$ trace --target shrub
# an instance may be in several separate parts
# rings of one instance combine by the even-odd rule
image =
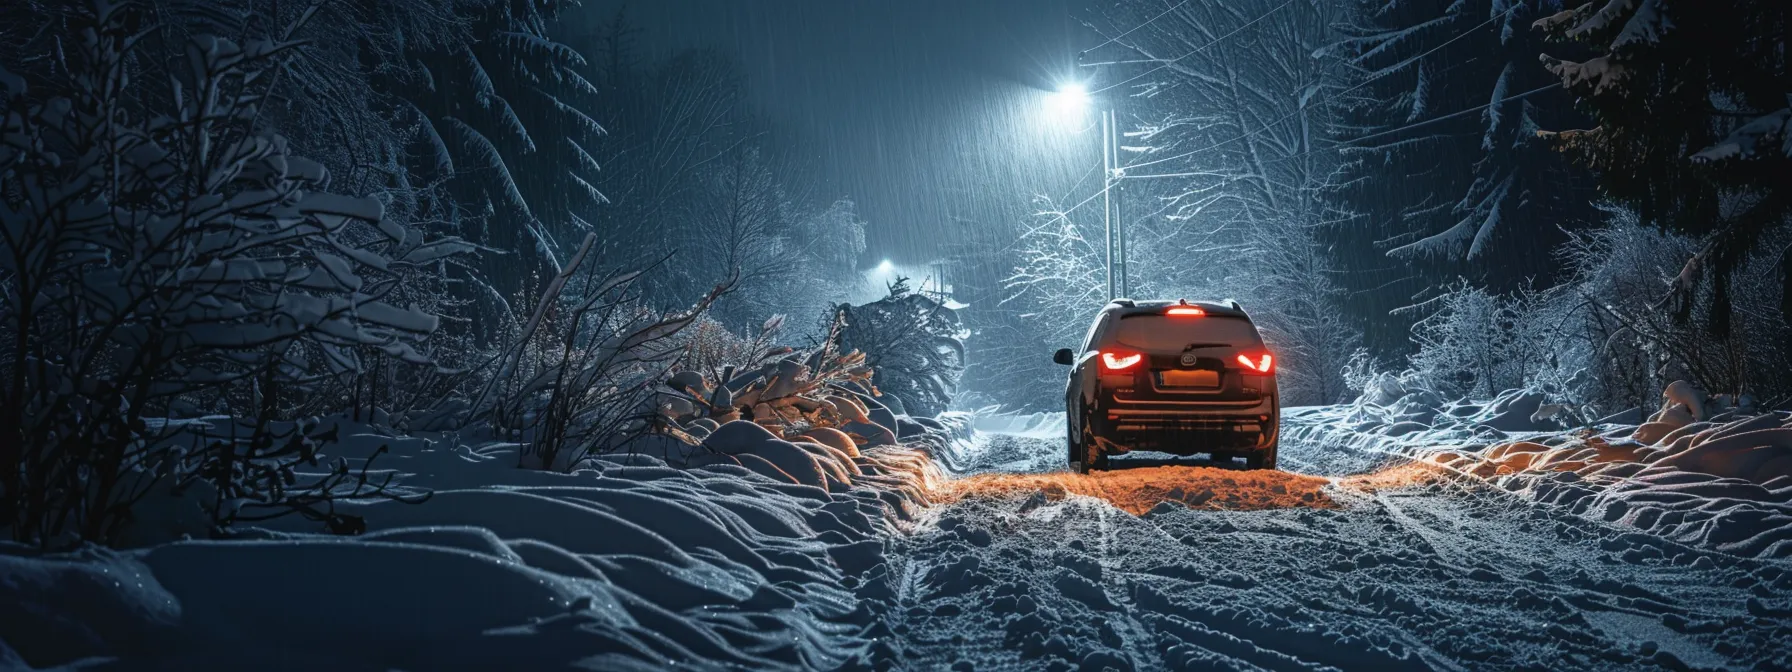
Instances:
[[[855,349],[865,353],[867,364],[876,371],[873,381],[878,390],[900,402],[897,411],[919,416],[934,416],[947,410],[965,368],[964,340],[969,336],[954,312],[939,300],[921,293],[910,293],[905,279],[897,279],[886,298],[861,306],[842,305],[836,310],[844,315],[845,325],[839,336],[844,349]]]
[[[549,283],[515,342],[500,356],[495,374],[472,402],[470,419],[488,416],[495,433],[521,444],[526,467],[572,470],[594,456],[618,450],[651,429],[657,388],[686,352],[678,334],[695,322],[730,285],[720,285],[688,310],[664,315],[643,306],[635,286],[643,273],[604,271],[590,254],[597,236],[590,233],[561,273]],[[573,292],[562,297],[569,284]]]
[[[31,100],[17,79],[0,76],[5,89],[0,139],[0,326],[6,343],[0,357],[0,521],[17,540],[47,545],[79,539],[106,542],[131,520],[131,505],[168,479],[205,481],[225,496],[208,510],[220,527],[240,517],[238,502],[286,512],[318,503],[295,495],[281,468],[293,454],[315,462],[315,444],[269,430],[297,399],[313,397],[324,381],[363,369],[360,354],[372,348],[405,362],[428,362],[416,347],[436,328],[436,317],[389,301],[403,271],[466,250],[456,239],[429,241],[409,226],[385,218],[381,202],[329,193],[327,170],[288,151],[286,142],[257,123],[269,80],[296,43],[234,42],[202,34],[192,41],[165,97],[141,96],[128,77],[139,32],[117,7],[98,2],[79,38],[60,58],[73,94],[48,100]],[[181,449],[166,441],[172,433],[160,418],[219,407],[262,419],[247,432]],[[145,99],[165,101],[166,108],[146,109]]]

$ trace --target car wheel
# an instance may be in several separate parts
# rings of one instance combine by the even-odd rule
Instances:
[[[1109,467],[1106,453],[1100,449],[1099,443],[1094,437],[1097,431],[1091,419],[1085,419],[1079,439],[1073,447],[1079,459],[1072,463],[1077,465],[1077,472],[1086,474],[1094,471],[1105,470]]]
[[[1247,467],[1254,470],[1259,469],[1276,470],[1278,461],[1277,458],[1278,446],[1273,444],[1272,445],[1247,458]]]
[[[1082,473],[1089,473],[1107,470],[1109,466],[1108,455],[1100,448],[1099,443],[1086,434],[1083,446]]]

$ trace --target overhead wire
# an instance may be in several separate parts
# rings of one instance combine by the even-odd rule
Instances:
[[[1482,110],[1497,104],[1520,99],[1563,86],[1557,83],[1449,114],[1347,140],[1332,146],[1270,161],[1275,164],[1320,152],[1355,146],[1360,142],[1444,121]],[[1443,49],[1504,17],[1524,5],[1515,4],[1508,9],[1493,16],[1440,44],[1390,67],[1344,90],[1323,94],[1326,100],[1351,93]],[[1265,132],[1306,109],[1301,107],[1255,130],[1186,153],[1122,167],[1122,171],[1155,165],[1197,155]],[[1288,0],[1269,11],[1193,51],[1119,83],[1101,88],[1092,93],[1100,93],[1125,85],[1163,69],[1210,47],[1265,19],[1293,2]],[[1053,213],[1053,221],[1065,218],[1107,192],[1113,182],[1107,182],[1103,188],[1069,208]],[[1105,46],[1185,4],[1186,0],[1151,20],[1096,47]],[[1019,236],[996,252],[1000,253],[1018,243],[1025,236]],[[1199,173],[1176,173],[1157,177],[1172,177]],[[1085,173],[1078,186],[1087,179],[1089,173]]]
[[[1295,0],[1285,0],[1283,3],[1246,23],[1186,54],[1179,56],[1145,72],[1115,84],[1103,87],[1090,93],[1097,94],[1129,84],[1165,68],[1169,67],[1182,60],[1200,53],[1213,46],[1260,22],[1284,8],[1292,4]]]
[[[1452,38],[1426,51],[1405,60],[1342,91],[1323,94],[1328,101],[1335,96],[1346,95],[1418,61],[1472,34],[1511,13],[1524,5],[1514,4],[1513,6],[1464,31]],[[1180,154],[1124,166],[1123,170],[1146,167],[1187,158],[1211,151],[1234,142],[1240,141],[1268,131],[1306,109],[1303,105],[1256,130]]]
[[[1136,31],[1149,25],[1188,4],[1192,0],[1182,0],[1159,14],[1115,36],[1108,39],[1102,43],[1081,52],[1085,54],[1112,44]]]
[[[1403,126],[1345,140],[1329,147],[1314,149],[1298,154],[1271,160],[1265,163],[1277,163],[1294,160],[1318,153],[1343,148],[1361,147],[1360,142],[1405,131],[1477,112],[1498,104],[1521,99],[1550,90],[1560,88],[1564,85],[1558,82],[1534,89],[1445,115],[1424,120]]]

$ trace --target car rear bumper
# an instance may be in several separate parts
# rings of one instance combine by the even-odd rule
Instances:
[[[1121,402],[1111,400],[1099,406],[1099,417],[1105,420],[1104,432],[1117,448],[1148,450],[1181,454],[1210,453],[1217,451],[1246,452],[1254,449],[1267,447],[1276,435],[1279,418],[1274,398],[1264,397],[1255,402],[1203,402],[1183,401]]]

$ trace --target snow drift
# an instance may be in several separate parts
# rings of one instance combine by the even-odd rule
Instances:
[[[518,445],[454,435],[394,436],[366,425],[340,424],[346,455],[385,444],[380,466],[404,489],[429,488],[434,494],[427,502],[337,501],[334,510],[366,520],[366,533],[352,537],[317,534],[317,523],[296,516],[271,521],[228,540],[179,540],[126,551],[89,547],[65,554],[45,554],[17,544],[0,544],[0,667],[46,667],[109,657],[136,665],[184,669],[662,669],[670,667],[835,668],[863,652],[869,614],[852,592],[858,577],[882,559],[882,533],[925,501],[931,469],[921,455],[900,445],[860,448],[836,432],[816,431],[813,442],[780,440],[752,422],[725,423],[705,441],[702,460],[685,470],[641,454],[598,457],[570,475],[516,468]],[[165,532],[176,530],[192,500],[165,496],[145,507]]]
[[[1446,402],[1424,390],[1371,389],[1354,405],[1291,410],[1287,436],[1340,449],[1325,458],[1361,471],[1410,458],[1467,477],[1483,479],[1523,496],[1564,507],[1577,515],[1612,522],[1688,544],[1745,556],[1792,558],[1792,413],[1756,410],[1748,397],[1709,396],[1684,382],[1668,385],[1661,408],[1645,418],[1636,410],[1588,423],[1575,422],[1571,405],[1549,403],[1544,393],[1510,390],[1490,402]]]

